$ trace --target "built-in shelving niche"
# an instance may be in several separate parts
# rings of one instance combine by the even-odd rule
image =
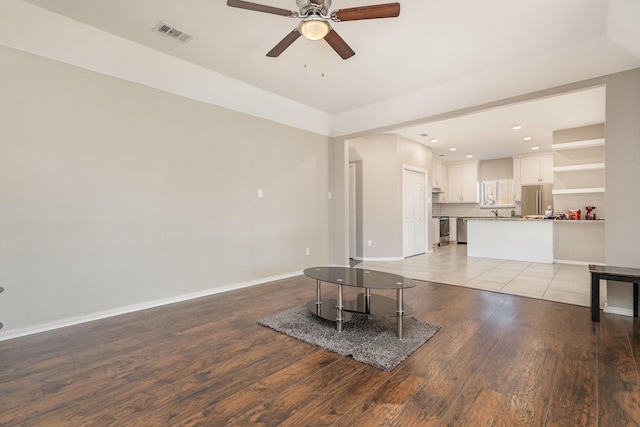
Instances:
[[[553,157],[553,182],[554,208],[557,213],[562,212],[566,213],[570,210],[581,210],[582,219],[586,218],[585,206],[596,206],[595,213],[597,218],[604,218],[605,180],[605,138],[588,138],[604,134],[604,125],[591,126],[554,132]],[[556,221],[554,229],[554,262],[585,264],[583,263],[604,263],[604,238],[605,222],[577,221]]]

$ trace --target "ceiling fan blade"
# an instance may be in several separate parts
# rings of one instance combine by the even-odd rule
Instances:
[[[272,50],[268,52],[266,56],[271,57],[277,57],[285,50],[295,41],[301,36],[301,35],[297,28],[296,28],[281,40]]]
[[[227,0],[227,5],[231,7],[239,8],[244,9],[261,12],[273,14],[290,17],[297,17],[298,13],[293,11],[259,4],[249,2],[241,0]]]
[[[351,48],[335,31],[336,30],[331,29],[329,33],[323,38],[338,54],[340,56],[345,60],[356,54]]]
[[[383,4],[350,8],[332,11],[331,19],[338,22],[341,21],[347,21],[382,18],[398,17],[400,13],[400,3],[390,3],[386,4]]]

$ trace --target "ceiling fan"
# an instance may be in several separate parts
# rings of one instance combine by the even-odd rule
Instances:
[[[329,20],[336,22],[395,17],[399,16],[400,10],[400,3],[392,3],[355,7],[339,10],[334,10],[329,13],[332,0],[295,0],[300,11],[293,11],[250,2],[241,0],[227,0],[227,6],[301,19],[299,25],[279,42],[272,50],[267,53],[267,57],[277,57],[302,35],[311,40],[317,40],[324,39],[344,60],[352,57],[355,53],[351,48],[330,26]]]

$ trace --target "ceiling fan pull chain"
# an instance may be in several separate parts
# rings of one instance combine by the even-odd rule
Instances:
[[[325,43],[320,43],[321,47],[321,77],[324,77],[325,55]]]

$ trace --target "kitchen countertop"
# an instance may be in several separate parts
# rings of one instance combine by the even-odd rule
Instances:
[[[556,223],[604,223],[606,219],[586,220],[560,220],[558,219],[553,221]]]
[[[510,222],[519,221],[524,221],[528,222],[535,221],[542,221],[542,219],[531,219],[512,217],[473,217],[469,218],[465,218],[468,220],[489,221],[506,221]]]
[[[547,219],[538,219],[534,218],[532,219],[522,218],[500,217],[470,217],[465,219],[469,220],[488,221],[524,221],[529,222],[542,221],[547,222],[551,221],[555,223],[603,223],[606,221],[604,219],[590,220],[572,220],[564,219],[566,220],[555,219],[551,220]]]

